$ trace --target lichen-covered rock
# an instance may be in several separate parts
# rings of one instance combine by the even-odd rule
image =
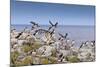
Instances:
[[[54,48],[50,46],[43,46],[38,49],[38,53],[42,55],[40,56],[47,57],[52,55],[52,51]]]

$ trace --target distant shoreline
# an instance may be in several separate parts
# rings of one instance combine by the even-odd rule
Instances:
[[[94,25],[57,25],[60,26],[82,26],[89,27],[87,26],[94,27],[96,26]],[[11,26],[20,26],[18,25],[23,26],[32,26],[29,24],[11,24]],[[51,26],[49,25],[39,25],[42,26]]]

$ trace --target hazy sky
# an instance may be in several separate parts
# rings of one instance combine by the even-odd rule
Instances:
[[[14,1],[10,0],[12,1],[11,4],[11,24],[31,24],[28,22],[33,21],[34,21],[40,24],[45,25],[49,24],[49,20],[51,20],[53,23],[58,22],[59,24],[60,25],[94,25],[95,23],[95,7],[93,6],[87,6],[77,5],[61,4],[53,4],[47,3],[31,2],[26,2],[18,1]]]

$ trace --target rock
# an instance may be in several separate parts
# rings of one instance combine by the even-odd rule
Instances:
[[[33,64],[40,64],[40,59],[38,57],[34,57],[33,59],[33,61],[34,59]]]
[[[43,46],[38,49],[38,53],[45,57],[50,56],[51,56],[53,47],[49,46]]]
[[[16,44],[17,44],[18,40],[14,38],[13,37],[10,41],[11,45],[12,46]]]
[[[32,56],[35,57],[36,56],[36,52],[32,52]]]
[[[71,50],[59,50],[59,53],[62,53],[64,57],[69,56],[71,56],[73,54]]]

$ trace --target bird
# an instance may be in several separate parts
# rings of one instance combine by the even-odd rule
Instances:
[[[35,26],[35,24],[38,28],[39,25],[36,23],[32,21],[30,23]]]
[[[37,29],[33,35],[36,35],[36,33],[41,34],[45,32],[49,32],[47,30],[43,29],[38,29],[38,31]]]
[[[82,42],[82,43],[79,48],[79,49],[83,47],[83,46],[86,44]]]
[[[36,27],[40,27],[38,24],[32,21],[30,22],[32,25],[31,30],[35,29]]]
[[[53,35],[55,30],[54,29],[49,33],[52,35]]]
[[[54,27],[55,28],[56,28],[58,24],[58,23],[57,21],[54,25],[49,19],[49,22],[51,25],[48,30],[52,30],[50,29]]]
[[[65,39],[68,35],[68,34],[67,32],[64,37]]]
[[[85,44],[88,45],[91,43],[88,41],[86,41]]]
[[[38,31],[39,30],[34,30],[36,31],[32,34],[35,36]]]
[[[25,27],[23,31],[23,32],[28,33],[31,31],[27,28],[29,27]]]
[[[22,32],[18,33],[18,34],[15,38],[17,39],[24,33]]]
[[[72,40],[72,44],[71,46],[72,48],[75,44],[75,40]]]
[[[59,56],[60,59],[63,55],[63,54],[62,52]]]
[[[18,34],[15,38],[17,38],[17,39],[26,31],[27,27],[25,27],[24,30],[19,33]]]
[[[14,29],[11,29],[11,33],[12,32],[17,29],[15,29],[15,27]]]
[[[93,44],[94,46],[95,44],[95,40],[91,41]]]
[[[68,34],[67,32],[65,35],[63,35],[59,33],[60,36],[62,36],[58,39],[60,40],[62,38],[67,39],[65,38],[69,35]]]
[[[37,32],[39,34],[48,33],[52,35],[54,33],[54,29],[51,31],[43,29],[39,29],[35,31],[34,36]]]

